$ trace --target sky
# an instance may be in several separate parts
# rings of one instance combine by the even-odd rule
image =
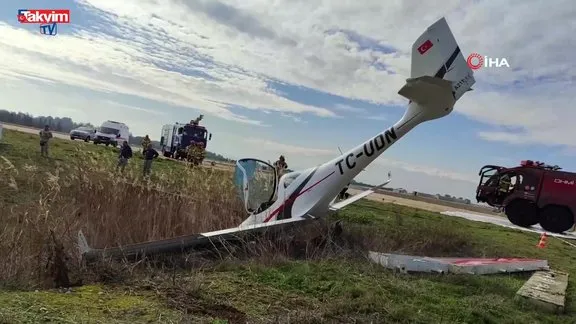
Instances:
[[[204,113],[204,124],[214,136],[207,149],[231,158],[252,157],[273,161],[283,153],[291,169],[306,168],[339,156],[338,147],[348,150],[395,123],[405,112],[407,101],[397,93],[410,75],[411,45],[430,24],[445,16],[465,57],[472,53],[506,59],[510,67],[485,67],[475,71],[476,85],[458,101],[451,115],[419,125],[394,145],[355,179],[375,185],[384,181],[389,170],[393,175],[391,187],[474,198],[480,166],[492,163],[511,167],[526,159],[538,160],[576,171],[576,98],[574,52],[576,45],[576,7],[569,0],[556,0],[554,6],[544,0],[467,0],[463,1],[369,0],[358,1],[294,0],[85,0],[79,1],[47,0],[0,1],[0,108],[37,115],[68,116],[76,121],[97,124],[109,119],[126,122],[134,135],[148,134],[158,140],[163,124],[188,121]],[[71,24],[59,24],[57,36],[41,35],[37,25],[17,23],[17,9],[55,9],[71,9]]]

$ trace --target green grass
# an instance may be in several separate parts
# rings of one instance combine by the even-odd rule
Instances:
[[[108,147],[101,145],[95,145],[91,143],[85,143],[81,141],[72,141],[55,138],[51,140],[49,148],[50,159],[44,159],[40,157],[38,135],[18,132],[10,130],[4,130],[4,134],[3,139],[0,143],[0,154],[5,154],[10,161],[16,165],[23,165],[32,163],[41,167],[52,167],[60,163],[67,164],[74,164],[80,156],[89,157],[115,166],[120,148]],[[173,160],[163,159],[157,159],[153,166],[153,174],[160,174],[173,169],[180,163]],[[141,172],[142,170],[143,158],[140,152],[134,151],[134,156],[128,165],[127,170]]]
[[[0,292],[0,319],[0,321],[12,323],[39,323],[43,322],[72,323],[86,323],[91,322],[95,319],[109,323],[117,323],[152,322],[159,321],[167,323],[176,323],[182,320],[182,316],[179,312],[166,308],[162,303],[152,296],[140,295],[129,295],[121,291],[98,286],[86,286],[70,291],[63,291],[11,292]]]
[[[515,293],[531,275],[526,273],[482,276],[458,275],[399,274],[370,263],[364,256],[349,251],[327,257],[307,260],[258,258],[239,260],[232,258],[189,270],[167,271],[149,268],[120,277],[114,285],[84,277],[87,286],[76,288],[69,294],[42,288],[37,292],[18,289],[0,291],[0,323],[30,323],[47,322],[70,323],[148,323],[152,322],[241,323],[247,321],[256,323],[573,323],[576,312],[574,277],[576,273],[576,250],[551,236],[547,249],[537,249],[538,235],[396,205],[363,200],[334,216],[344,221],[344,241],[378,251],[435,256],[499,257],[530,257],[547,259],[552,268],[570,273],[566,315],[547,314],[514,300]],[[77,142],[55,140],[51,147],[53,159],[42,159],[39,155],[35,136],[5,130],[4,144],[0,149],[0,154],[18,169],[34,166],[42,173],[66,165],[74,165],[82,155],[108,162],[114,167],[115,149]],[[2,188],[0,206],[4,209],[16,206],[38,195],[34,188],[21,188],[16,192]],[[183,174],[183,164],[171,161],[158,161],[154,170],[157,181],[163,181],[167,175]],[[3,181],[14,175],[5,162],[0,161]],[[139,173],[140,163],[131,163],[132,172]]]

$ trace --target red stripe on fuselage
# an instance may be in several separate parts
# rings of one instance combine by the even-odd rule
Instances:
[[[318,181],[309,187],[303,190],[299,193],[293,198],[290,198],[287,200],[269,215],[263,222],[265,223],[269,221],[278,214],[284,209],[287,203],[292,202],[293,202],[299,197],[305,193],[309,191],[314,187],[335,173],[335,171],[334,171],[322,179]]]

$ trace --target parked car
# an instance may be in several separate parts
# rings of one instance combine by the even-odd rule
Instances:
[[[86,141],[84,142],[89,142],[90,140],[94,138],[95,130],[94,128],[82,126],[77,128],[70,131],[70,138],[71,140],[80,139]]]

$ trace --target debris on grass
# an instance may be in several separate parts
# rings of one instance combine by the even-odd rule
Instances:
[[[569,274],[557,271],[537,271],[532,276],[517,292],[517,298],[529,301],[531,304],[535,305],[541,309],[554,313],[563,313],[565,309],[566,296],[566,292],[568,284],[568,275]]]
[[[368,255],[372,261],[385,267],[390,269],[397,270],[403,273],[416,272],[441,273],[468,274],[474,274],[478,275],[529,271],[548,270],[548,264],[547,260],[515,258],[440,258],[381,253],[370,251]]]

